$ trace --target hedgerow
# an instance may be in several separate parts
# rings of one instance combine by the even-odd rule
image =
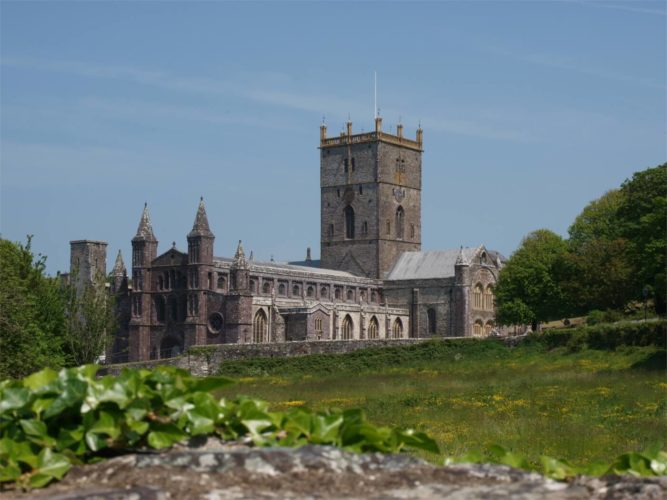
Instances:
[[[195,378],[186,371],[171,367],[158,367],[152,371],[127,369],[117,376],[96,377],[97,365],[88,365],[56,372],[48,368],[20,380],[0,381],[0,484],[15,483],[23,488],[43,487],[53,480],[60,480],[74,464],[86,463],[134,449],[146,448],[163,449],[194,436],[215,435],[226,441],[242,441],[259,446],[299,446],[307,443],[332,445],[353,451],[399,452],[406,447],[438,453],[437,443],[423,433],[375,426],[369,423],[361,410],[333,410],[314,412],[301,408],[283,412],[270,412],[266,403],[248,398],[218,399],[211,393],[233,382],[222,377]]]

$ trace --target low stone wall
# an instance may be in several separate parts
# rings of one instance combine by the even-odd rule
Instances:
[[[135,368],[150,368],[161,365],[176,366],[187,370],[196,375],[203,376],[215,374],[219,365],[227,361],[255,358],[304,356],[314,354],[341,354],[363,349],[411,345],[433,339],[423,338],[411,338],[409,339],[400,339],[313,341],[296,341],[268,344],[222,344],[203,346],[197,346],[190,348],[186,354],[173,358],[141,362],[110,365],[101,370],[100,374],[118,374],[122,368],[128,367]]]

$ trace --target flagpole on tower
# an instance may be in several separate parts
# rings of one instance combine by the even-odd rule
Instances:
[[[373,111],[374,118],[377,118],[378,114],[377,113],[377,73],[378,72],[374,71],[374,113]]]

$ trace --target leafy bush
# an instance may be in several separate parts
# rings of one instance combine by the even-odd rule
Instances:
[[[638,322],[628,322],[609,324],[608,323],[565,330],[550,330],[544,333],[534,333],[530,335],[528,344],[543,344],[549,349],[564,347],[571,351],[578,351],[585,347],[600,350],[614,350],[621,346],[656,346],[661,347],[665,346],[667,327],[667,321],[661,319],[660,321]]]
[[[183,370],[163,366],[151,371],[126,369],[119,375],[96,378],[97,366],[87,365],[58,372],[46,368],[19,381],[7,380],[0,382],[0,483],[15,482],[24,487],[41,487],[56,479],[61,479],[73,465],[144,447],[162,449],[193,436],[213,434],[225,440],[244,440],[259,446],[275,445],[296,446],[308,443],[333,445],[354,451],[398,452],[407,447],[438,453],[437,444],[423,433],[375,426],[369,423],[361,410],[313,412],[300,408],[284,412],[269,412],[267,403],[247,398],[217,400],[210,392],[232,383],[229,379],[221,377],[197,378]]]
[[[613,310],[599,311],[601,310],[591,310],[586,317],[586,324],[591,326],[603,323],[611,323],[621,321],[624,317],[623,313],[619,311]]]
[[[445,460],[445,464],[461,462],[472,463],[481,463],[492,462],[526,470],[533,470],[553,479],[562,480],[581,474],[592,476],[615,475],[627,474],[637,476],[659,476],[667,474],[667,452],[661,450],[661,445],[657,444],[642,452],[632,452],[623,454],[616,458],[611,464],[593,463],[582,467],[578,467],[564,460],[560,460],[547,456],[541,456],[539,465],[533,464],[520,454],[508,450],[498,445],[493,445],[488,448],[485,453],[478,451],[472,451],[460,457],[450,457]]]

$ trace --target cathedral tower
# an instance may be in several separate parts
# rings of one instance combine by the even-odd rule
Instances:
[[[151,295],[151,278],[150,274],[152,262],[157,256],[157,250],[158,242],[153,232],[147,205],[145,204],[135,237],[132,240],[132,280],[133,288],[131,296],[131,313],[129,346],[130,344],[130,359],[141,360],[150,359]]]
[[[419,251],[421,247],[421,182],[422,130],[418,128],[415,140],[404,138],[402,125],[398,125],[395,135],[382,131],[382,118],[375,119],[375,132],[352,134],[352,123],[348,122],[340,136],[328,138],[325,124],[320,128],[321,236],[321,267],[347,271],[358,275],[383,279],[403,251]]]

